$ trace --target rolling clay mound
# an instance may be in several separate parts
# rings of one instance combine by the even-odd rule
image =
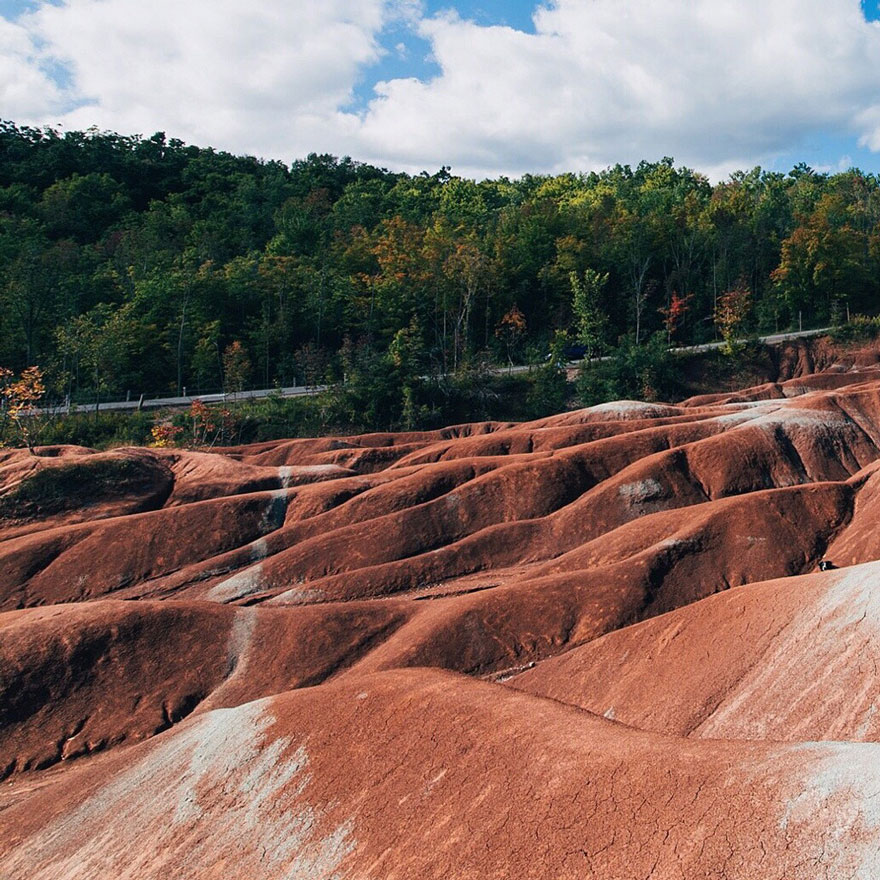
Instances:
[[[525,672],[508,683],[514,688],[576,706],[637,728],[699,738],[786,741],[844,740],[880,742],[880,717],[876,717],[876,700],[880,685],[880,563],[874,562],[845,569],[749,585],[717,595],[664,616],[612,633]]]
[[[122,450],[106,453],[98,453],[77,447],[47,447],[52,455],[34,455],[15,450],[0,466],[0,538],[15,529],[18,533],[46,528],[51,525],[126,515],[162,507],[169,498],[175,479],[168,464],[147,450]]]
[[[633,730],[590,714],[493,685],[425,670],[363,677],[358,682],[294,692],[195,717],[149,742],[69,772],[34,793],[8,791],[0,825],[7,848],[0,869],[12,878],[178,877],[184,880],[228,874],[261,880],[265,878],[521,878],[770,878],[778,880],[873,876],[880,833],[870,802],[879,782],[870,744],[795,745],[687,740]]]
[[[258,608],[236,608],[210,603],[138,603],[106,601],[0,614],[0,751],[6,763],[0,769],[0,778],[154,736],[194,712],[245,703],[263,696],[320,683],[355,662],[371,646],[405,621],[408,608],[351,603],[335,609],[302,609],[293,612]]]
[[[692,397],[682,402],[681,407],[700,407],[757,400],[769,400],[793,397],[813,391],[836,389],[878,380],[878,371],[874,366],[860,371],[850,372],[830,371],[826,373],[801,375],[780,383],[768,383],[742,392],[707,394]]]
[[[880,627],[880,377],[868,352],[844,364],[820,346],[794,346],[780,354],[779,382],[670,405],[625,400],[522,424],[469,424],[436,431],[286,441],[203,451],[120,449],[105,454],[73,446],[0,453],[0,878],[297,878],[345,880],[427,877],[783,880],[880,877],[878,650]],[[841,568],[818,571],[823,557]]]

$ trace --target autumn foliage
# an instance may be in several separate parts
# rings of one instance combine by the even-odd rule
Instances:
[[[504,343],[509,365],[513,363],[513,355],[515,348],[526,332],[527,327],[526,318],[515,303],[503,316],[495,329],[495,337]]]
[[[13,426],[22,443],[32,452],[38,423],[35,407],[43,397],[46,391],[43,372],[38,366],[25,368],[17,379],[12,370],[0,366],[0,398],[5,416]]]
[[[225,437],[229,434],[232,422],[232,414],[227,407],[209,408],[203,401],[197,399],[193,401],[187,413],[191,434],[191,446],[214,446],[220,439]]]
[[[739,341],[752,308],[752,294],[748,287],[742,282],[719,297],[715,315],[715,322],[719,332],[725,344],[725,350],[729,353],[733,353],[739,346]]]
[[[668,307],[658,309],[663,318],[664,328],[667,334],[667,341],[671,343],[675,336],[676,332],[680,329],[689,310],[690,304],[693,297],[691,294],[682,297],[677,291],[673,291]]]
[[[151,441],[149,445],[154,448],[167,448],[176,446],[178,437],[183,433],[183,428],[174,424],[169,420],[165,420],[154,425],[151,431]]]

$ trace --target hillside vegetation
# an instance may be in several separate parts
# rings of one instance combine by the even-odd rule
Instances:
[[[880,193],[877,176],[854,171],[828,176],[801,165],[786,175],[753,168],[713,187],[702,175],[665,159],[591,173],[471,182],[448,171],[412,176],[322,154],[287,163],[236,156],[166,138],[32,129],[6,122],[0,130],[0,364],[17,371],[39,363],[55,396],[84,400],[130,394],[214,390],[356,379],[369,391],[371,425],[416,426],[436,405],[439,378],[484,364],[536,361],[577,341],[589,355],[642,346],[655,337],[666,343],[696,343],[752,332],[840,323],[848,314],[875,312],[880,284]]]

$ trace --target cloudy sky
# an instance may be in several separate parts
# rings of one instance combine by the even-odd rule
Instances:
[[[0,117],[21,123],[151,134],[158,130],[192,143],[289,161],[316,150],[414,172],[451,165],[455,173],[477,177],[594,169],[668,155],[719,180],[735,169],[760,165],[784,171],[801,161],[827,171],[856,165],[867,171],[880,171],[880,28],[878,0],[510,0],[249,0],[0,0]]]

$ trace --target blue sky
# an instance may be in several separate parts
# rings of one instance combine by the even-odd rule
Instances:
[[[436,76],[440,72],[437,64],[431,59],[431,44],[414,33],[412,29],[401,23],[389,28],[382,36],[381,43],[387,54],[377,63],[365,71],[356,88],[357,106],[365,106],[373,96],[373,85],[374,81],[415,76],[422,80]],[[506,26],[530,33],[535,33],[532,19],[535,3],[520,0],[476,0],[476,2],[460,2],[453,4],[446,2],[426,2],[424,6],[426,15],[431,16],[438,15],[453,9],[462,17],[484,26]],[[22,6],[26,0],[8,0]],[[404,52],[397,50],[402,45]],[[876,5],[880,0],[872,0]]]
[[[0,116],[22,123],[149,134],[159,129],[186,141],[288,161],[312,151],[330,152],[415,172],[450,164],[455,172],[474,177],[589,170],[668,155],[717,179],[756,164],[784,172],[800,161],[829,172],[853,165],[880,174],[880,23],[880,0],[589,0],[453,0],[251,0],[247,7],[233,0],[0,0]]]

